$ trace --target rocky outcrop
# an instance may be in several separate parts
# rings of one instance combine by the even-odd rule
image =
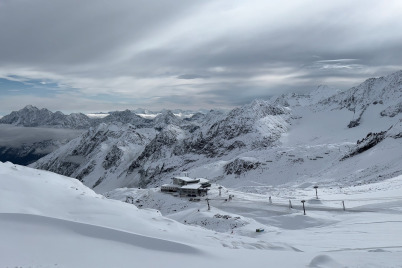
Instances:
[[[233,174],[240,175],[247,172],[247,171],[258,168],[261,164],[259,161],[253,158],[236,158],[236,159],[225,165],[225,173],[228,175]]]
[[[351,157],[355,156],[364,152],[372,148],[385,139],[387,131],[381,131],[383,132],[376,133],[372,133],[372,132],[368,133],[366,137],[361,140],[358,140],[356,146],[346,155],[341,158],[341,161]]]
[[[380,113],[382,115],[380,116],[394,117],[399,114],[402,113],[402,102],[399,103],[395,105],[391,106],[390,106],[385,109]]]

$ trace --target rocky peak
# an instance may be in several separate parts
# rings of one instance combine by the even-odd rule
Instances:
[[[159,129],[160,130],[164,128],[169,125],[181,126],[182,121],[174,115],[172,111],[168,110],[163,110],[161,113],[154,118],[154,125],[155,129]]]
[[[402,71],[399,71],[384,77],[374,78],[369,78],[359,85],[350,89],[333,96],[321,102],[322,105],[334,104],[340,108],[346,108],[350,110],[362,110],[365,106],[378,104],[393,105],[400,103],[402,96]]]
[[[152,121],[144,118],[127,109],[128,110],[110,112],[109,115],[99,121],[101,122],[110,123],[120,122],[124,124],[131,124],[139,128],[148,127],[150,127],[150,125]]]
[[[286,108],[271,104],[267,101],[259,100],[255,100],[251,103],[235,109],[230,112],[223,120],[219,121],[212,126],[208,133],[208,134],[213,136],[220,135],[224,136],[227,139],[231,139],[241,135],[249,133],[255,131],[255,127],[256,122],[260,120],[269,116],[275,116],[289,114],[289,112]]]

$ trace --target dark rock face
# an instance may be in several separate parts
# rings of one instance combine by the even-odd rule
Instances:
[[[383,132],[375,133],[368,133],[366,137],[361,140],[358,140],[357,143],[356,147],[348,154],[341,158],[341,161],[359,154],[364,152],[372,148],[385,139],[387,131],[381,131]]]
[[[382,117],[383,116],[394,117],[399,114],[402,113],[402,103],[399,103],[394,106],[391,106],[384,110],[380,113]]]
[[[235,159],[235,160],[225,165],[225,173],[228,175],[233,174],[240,175],[250,170],[258,168],[261,164],[260,162],[247,160],[243,159]]]
[[[77,146],[75,148],[71,153],[72,156],[87,156],[96,148],[97,148],[104,142],[108,139],[108,130],[106,130],[100,129],[102,130],[94,131],[89,131],[84,134],[80,144]]]
[[[73,173],[79,168],[80,164],[76,162],[72,161],[68,161],[60,162],[53,161],[42,165],[40,169],[46,170],[63,175],[72,177]]]
[[[103,168],[106,170],[110,169],[113,166],[118,166],[122,156],[123,156],[123,154],[122,150],[117,147],[119,146],[113,145],[112,149],[109,152],[106,156],[105,159],[102,164]]]
[[[84,182],[84,178],[91,173],[94,169],[96,164],[95,161],[92,161],[89,165],[80,172],[76,177],[76,179],[81,180],[79,181]]]
[[[20,165],[28,165],[36,161],[42,157],[46,155],[47,154],[37,154],[32,150],[25,148],[16,148],[4,147],[0,147],[0,161],[3,162],[7,162],[7,161]]]
[[[42,157],[46,155],[60,146],[62,146],[57,141],[51,140],[43,140],[45,141],[35,142],[31,144],[25,144],[25,143],[18,147],[12,147],[0,146],[0,161],[4,162],[9,161],[15,164],[24,165],[28,165],[36,161]]]
[[[364,106],[361,110],[361,111],[357,119],[353,120],[352,119],[348,125],[348,128],[351,128],[359,126],[362,118],[362,116],[366,110],[368,106]]]
[[[135,169],[141,167],[148,161],[160,159],[168,157],[170,152],[169,148],[173,148],[177,141],[177,137],[179,129],[177,128],[170,128],[166,129],[158,134],[156,136],[151,142],[147,144],[141,154],[128,168],[128,172],[131,173]]]

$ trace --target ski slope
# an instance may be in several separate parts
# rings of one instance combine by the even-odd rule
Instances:
[[[400,267],[401,260],[402,222],[401,210],[402,178],[399,177],[375,184],[350,187],[346,189],[319,189],[319,202],[310,188],[295,186],[286,190],[272,188],[272,205],[267,200],[267,195],[253,194],[224,189],[221,198],[229,192],[235,196],[229,203],[219,199],[218,189],[213,187],[210,194],[212,208],[209,212],[204,202],[192,202],[161,193],[154,189],[141,190],[129,189],[118,189],[108,194],[110,198],[124,198],[129,194],[147,194],[150,202],[163,201],[159,211],[146,208],[145,197],[140,210],[132,204],[106,198],[97,194],[74,179],[9,163],[0,163],[0,237],[0,267],[124,267],[131,266],[154,267],[176,267],[187,263],[193,267],[268,267]],[[218,214],[232,216],[231,221],[245,223],[237,228],[231,228],[226,219],[214,216]],[[301,198],[306,199],[307,215],[303,215],[296,203]],[[335,206],[332,200],[347,199],[347,211]],[[290,197],[296,206],[292,210],[285,206]],[[255,229],[263,227],[265,232],[256,234]],[[166,212],[167,207],[177,211]],[[197,221],[207,223],[203,227]]]

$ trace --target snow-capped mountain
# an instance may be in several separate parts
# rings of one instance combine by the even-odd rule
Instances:
[[[160,132],[151,143],[146,146],[140,156],[130,166],[128,172],[128,176],[134,176],[140,186],[145,187],[150,184],[159,185],[161,180],[166,179],[173,173],[190,169],[192,167],[205,164],[205,162],[213,162],[220,158],[232,158],[240,152],[255,150],[260,150],[265,147],[272,146],[286,129],[289,114],[287,110],[270,104],[264,101],[254,101],[253,103],[234,110],[210,125],[208,124],[203,125],[195,131],[191,133],[183,129],[173,125],[169,125]],[[212,110],[211,113],[216,114]],[[211,116],[207,114],[206,117]]]
[[[190,120],[185,122],[175,117],[172,112],[166,111],[156,117],[152,128],[144,128],[140,129],[127,125],[103,124],[96,128],[91,129],[80,137],[34,164],[34,167],[53,171],[64,175],[76,177],[89,186],[110,191],[111,187],[138,186],[146,187],[151,183],[159,184],[160,180],[168,177],[179,169],[183,169],[214,157],[221,157],[229,155],[236,155],[239,151],[258,150],[274,144],[286,130],[290,114],[288,110],[278,106],[274,106],[265,101],[255,101],[250,104],[234,110],[226,115],[212,111],[203,118],[209,118],[219,115],[217,119],[200,123],[192,124]],[[115,168],[109,168],[110,164]]]
[[[285,107],[289,107],[308,106],[315,105],[321,101],[335,95],[341,91],[334,88],[330,87],[326,85],[320,85],[308,93],[292,93],[282,94],[278,96],[275,96],[269,101],[277,105],[280,105]]]
[[[170,125],[180,126],[182,124],[182,120],[175,116],[172,111],[168,110],[164,110],[164,111],[156,116],[153,121],[154,127],[155,128],[159,130],[161,130],[167,126]]]
[[[69,115],[65,115],[58,111],[54,113],[44,108],[40,109],[31,105],[29,105],[18,111],[14,111],[0,119],[0,124],[9,124],[17,126],[32,127],[53,127],[60,128],[81,129],[85,129],[91,127],[91,119],[84,114],[80,113],[74,113]]]
[[[164,113],[168,111],[172,112],[176,117],[180,119],[184,119],[192,117],[195,113],[202,113],[204,114],[209,111],[205,110],[194,111],[190,110],[174,109],[172,110],[164,109],[161,111],[153,111],[146,109],[142,108],[138,108],[133,110],[132,111],[132,112],[144,118],[151,119],[155,118],[157,116],[162,113]]]
[[[135,126],[139,128],[148,127],[152,127],[152,120],[144,118],[129,110],[124,110],[126,111],[118,111],[110,112],[109,115],[101,119],[99,119],[92,124],[95,126],[101,123],[114,123],[119,122],[125,124],[130,124]]]
[[[95,187],[101,184],[111,188],[121,187],[123,185],[129,185],[134,183],[128,181],[121,182],[117,180],[121,175],[143,150],[146,145],[152,140],[155,135],[155,130],[151,128],[145,129],[137,129],[129,124],[107,124],[103,123],[98,126],[90,129],[79,137],[52,153],[41,159],[34,164],[35,167],[51,171],[68,176],[75,177],[90,187]]]
[[[271,101],[257,100],[226,113],[211,111],[206,114],[196,114],[191,118],[181,120],[170,111],[165,111],[156,117],[149,125],[142,128],[111,124],[89,130],[87,133],[34,164],[35,167],[78,178],[101,193],[118,187],[151,187],[170,182],[170,178],[183,172],[195,177],[207,177],[224,185],[232,187],[243,187],[251,181],[264,185],[279,185],[294,181],[330,181],[333,176],[351,184],[391,177],[402,173],[402,160],[397,148],[401,146],[398,105],[401,101],[401,71],[383,78],[369,79],[359,86],[342,92],[326,87],[319,87],[309,94],[301,95],[290,94]],[[356,120],[356,110],[351,107],[365,107],[358,120],[359,124],[352,128],[348,127],[351,121]],[[140,135],[141,139],[122,138],[127,131],[135,136]],[[376,154],[384,156],[378,165],[374,163]],[[384,115],[385,111],[393,114],[388,116]],[[395,105],[395,109],[386,109]],[[280,105],[287,102],[287,107]]]
[[[340,93],[321,101],[319,105],[323,109],[327,109],[327,107],[331,107],[335,109],[347,109],[354,112],[354,117],[348,125],[349,128],[356,127],[361,123],[361,119],[364,113],[374,109],[382,116],[386,116],[393,117],[402,112],[402,71],[399,71],[384,77],[374,78],[368,79],[358,86]],[[374,106],[378,106],[380,108],[372,107]]]

